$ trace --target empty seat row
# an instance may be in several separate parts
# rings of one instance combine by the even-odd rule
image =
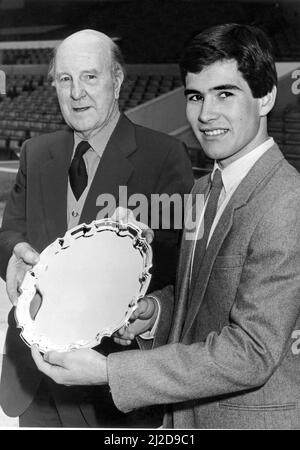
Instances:
[[[66,128],[63,118],[61,114],[55,90],[50,84],[45,75],[32,75],[16,74],[7,76],[7,96],[0,96],[0,148],[11,149],[14,151],[19,148],[24,140],[37,135]],[[125,111],[157,97],[181,85],[181,81],[178,75],[150,75],[130,75],[127,82],[123,86],[120,95],[119,102],[121,111]]]
[[[53,49],[51,48],[33,48],[29,49],[3,49],[2,62],[4,64],[13,64],[11,65],[20,64],[49,64],[52,55]]]

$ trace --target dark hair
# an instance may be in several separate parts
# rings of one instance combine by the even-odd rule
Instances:
[[[253,98],[261,98],[271,91],[273,87],[277,85],[277,76],[272,45],[264,31],[255,26],[230,23],[215,26],[205,30],[191,39],[185,47],[180,62],[180,68],[184,84],[188,72],[195,73],[200,73],[202,69],[218,61],[235,59],[237,63],[238,69],[246,80],[252,92]]]

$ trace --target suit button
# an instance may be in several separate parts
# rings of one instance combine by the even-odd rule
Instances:
[[[72,216],[74,217],[78,217],[79,213],[76,211],[72,211]]]

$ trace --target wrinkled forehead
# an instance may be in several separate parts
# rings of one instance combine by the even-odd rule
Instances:
[[[55,59],[55,66],[56,72],[68,70],[87,70],[92,68],[100,70],[111,67],[112,57],[111,44],[109,40],[92,34],[84,34],[74,35],[62,42],[62,44],[57,48]]]

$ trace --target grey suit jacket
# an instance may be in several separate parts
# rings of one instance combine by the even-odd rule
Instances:
[[[109,382],[115,404],[123,411],[157,403],[168,405],[165,421],[165,427],[184,428],[300,428],[300,359],[299,355],[300,317],[300,175],[286,162],[276,144],[260,158],[236,190],[221,217],[210,241],[200,274],[196,269],[189,290],[187,268],[191,252],[191,243],[183,238],[175,291],[170,286],[157,293],[163,311],[153,349],[110,355],[108,359]],[[208,185],[208,176],[195,184],[194,193],[204,193]],[[193,263],[197,266],[197,252]]]

